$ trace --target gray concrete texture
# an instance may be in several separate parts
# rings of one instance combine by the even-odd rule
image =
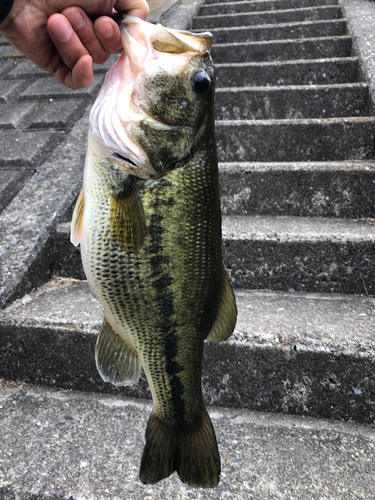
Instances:
[[[374,428],[353,424],[250,412],[243,410],[209,409],[217,437],[222,461],[222,471],[220,485],[213,490],[189,488],[174,475],[156,485],[142,485],[138,478],[138,469],[144,441],[143,434],[152,405],[142,400],[134,400],[105,395],[77,393],[69,391],[43,389],[22,385],[0,389],[0,438],[2,446],[0,474],[0,497],[4,500],[156,500],[175,499],[179,500],[232,499],[238,500],[276,498],[320,500],[327,499],[369,499],[373,497],[375,440]]]
[[[236,13],[232,14],[219,14],[199,16],[195,17],[192,25],[193,29],[208,29],[220,27],[254,25],[312,21],[313,20],[337,19],[341,17],[340,7],[335,5],[319,6],[303,8],[288,9],[277,11]]]
[[[336,19],[332,20],[312,21],[282,23],[275,25],[262,25],[222,28],[213,28],[209,30],[213,35],[216,43],[241,42],[284,39],[312,38],[322,36],[324,33],[327,36],[342,36],[347,34],[347,27],[345,19]]]
[[[340,295],[298,294],[240,290],[236,292],[239,315],[235,331],[230,340],[217,346],[206,344],[203,366],[203,389],[207,403],[216,405],[375,423],[374,317],[375,303],[373,298]],[[0,378],[11,380],[23,380],[34,384],[151,398],[147,383],[143,375],[139,383],[131,388],[118,388],[102,381],[95,367],[94,352],[97,334],[102,322],[102,308],[90,292],[86,282],[58,279],[19,300],[3,311],[0,317]]]

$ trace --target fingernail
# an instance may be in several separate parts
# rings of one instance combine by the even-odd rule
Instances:
[[[100,33],[101,35],[104,39],[108,39],[113,37],[114,31],[112,26],[111,23],[107,22],[105,23],[103,23],[101,29]]]
[[[66,42],[70,39],[72,33],[72,29],[69,23],[65,20],[60,20],[55,22],[52,27],[51,27],[55,36],[59,41]]]
[[[91,76],[92,72],[92,59],[91,61],[87,60],[89,61],[85,61],[83,65],[82,63],[82,71],[83,75],[87,77],[87,76]]]
[[[79,12],[75,11],[74,11],[69,14],[69,20],[74,30],[78,30],[82,28],[84,26],[85,22],[84,18],[83,17]]]

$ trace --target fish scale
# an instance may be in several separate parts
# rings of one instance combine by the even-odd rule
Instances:
[[[168,29],[125,16],[120,24],[125,52],[108,74],[91,112],[88,150],[86,159],[83,188],[73,215],[71,242],[81,245],[82,262],[90,286],[104,308],[105,317],[96,345],[96,364],[103,379],[117,385],[131,385],[137,381],[143,368],[151,390],[154,406],[146,430],[146,442],[141,461],[140,478],[144,483],[154,483],[177,471],[182,481],[194,486],[214,487],[220,480],[220,458],[214,430],[203,401],[201,382],[204,339],[216,343],[229,338],[234,328],[237,313],[234,296],[222,263],[221,225],[213,100],[215,74],[210,52],[212,37],[207,33],[197,35]]]

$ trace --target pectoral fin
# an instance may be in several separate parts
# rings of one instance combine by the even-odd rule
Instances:
[[[98,371],[105,382],[110,382],[116,385],[133,385],[138,381],[141,371],[141,367],[138,356],[114,330],[105,318],[98,337],[96,345],[95,358]]]
[[[111,199],[110,206],[110,229],[112,235],[120,247],[131,251],[138,252],[141,248],[144,242],[146,230],[146,226],[145,215],[141,198],[138,191],[137,185],[132,176],[128,175],[120,190],[116,192]]]
[[[83,189],[82,189],[77,200],[73,214],[71,225],[71,236],[70,238],[72,243],[76,246],[81,243],[82,229],[82,225],[84,209],[85,202],[84,199],[84,193]]]
[[[233,293],[232,288],[226,275],[225,274],[225,279],[222,297],[216,320],[207,338],[208,341],[212,343],[218,343],[229,338],[233,331],[236,323],[237,315],[237,311],[234,294]]]

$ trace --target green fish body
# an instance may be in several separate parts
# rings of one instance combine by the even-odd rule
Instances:
[[[207,47],[212,43],[208,34],[194,35],[154,26],[126,15],[121,23],[130,71],[129,38],[141,40],[143,61],[137,59],[138,73],[133,70],[131,85],[131,120],[125,121],[128,135],[122,140],[110,136],[114,120],[101,127],[108,119],[102,112],[105,103],[101,95],[93,109],[83,187],[72,221],[72,242],[80,243],[84,269],[91,288],[103,306],[105,318],[96,347],[97,367],[104,380],[119,385],[135,384],[143,367],[152,393],[153,409],[146,431],[146,443],[141,462],[140,477],[144,483],[154,483],[177,471],[182,481],[194,486],[213,487],[220,481],[220,458],[213,428],[204,404],[201,387],[202,360],[204,340],[219,342],[228,338],[233,331],[236,319],[236,308],[233,293],[222,264],[221,245],[221,220],[218,186],[218,173],[214,134],[213,97],[213,67]],[[104,85],[113,87],[120,78],[117,72],[125,66],[121,60]],[[155,53],[162,58],[161,68],[155,68]],[[151,47],[144,51],[145,41],[151,40]],[[115,141],[123,145],[123,150],[116,149]],[[174,60],[169,71],[168,57]]]

